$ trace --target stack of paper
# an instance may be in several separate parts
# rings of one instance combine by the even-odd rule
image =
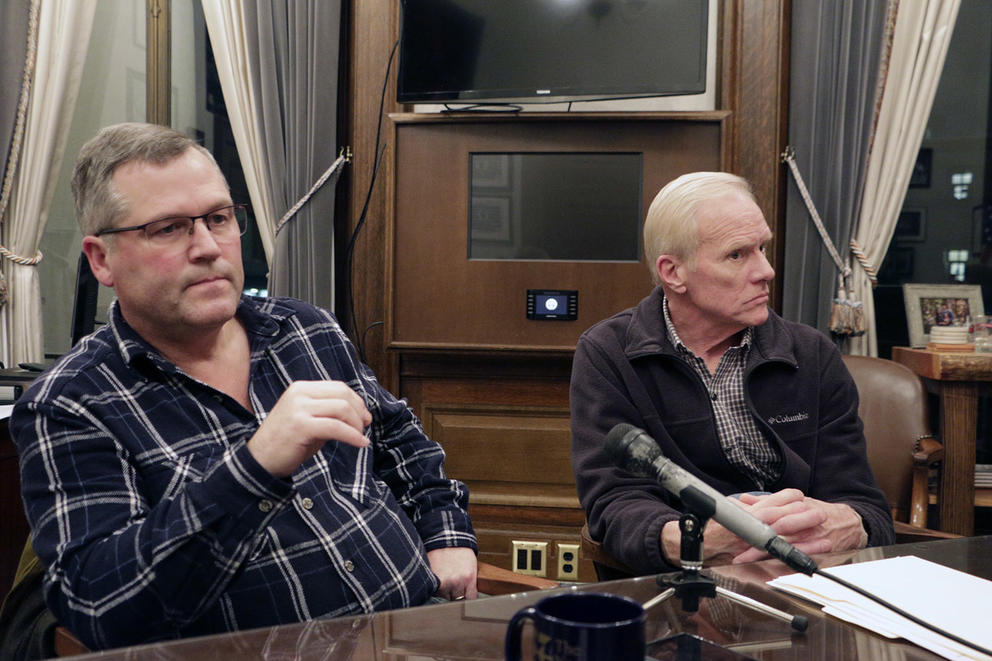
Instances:
[[[829,568],[823,570],[867,590],[919,618],[986,649],[992,649],[992,629],[990,625],[989,606],[992,602],[992,582],[979,578],[912,556],[906,556]],[[892,638],[901,637],[948,659],[988,659],[992,658],[937,634],[824,577],[793,574],[769,581],[768,585],[822,605],[824,612]]]
[[[985,488],[992,487],[992,464],[976,464],[975,483],[975,487]]]

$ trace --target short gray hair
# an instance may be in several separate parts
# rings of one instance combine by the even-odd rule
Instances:
[[[683,175],[671,181],[662,188],[651,203],[644,222],[643,235],[644,252],[648,268],[656,285],[660,283],[656,265],[658,257],[664,254],[673,255],[692,264],[699,244],[697,216],[696,211],[699,204],[707,200],[734,193],[741,194],[756,202],[750,183],[742,177],[724,172],[696,172]]]
[[[117,167],[136,161],[162,165],[180,157],[190,149],[195,149],[205,155],[216,165],[216,161],[208,150],[189,137],[169,127],[144,123],[122,123],[102,129],[82,147],[76,161],[71,182],[77,220],[82,234],[86,236],[113,226],[116,221],[127,213],[127,202],[115,189],[112,179]]]

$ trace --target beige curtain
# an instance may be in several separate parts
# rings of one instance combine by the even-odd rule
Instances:
[[[336,158],[339,45],[341,0],[247,0],[219,5],[217,0],[206,0],[203,5],[231,123],[244,169],[250,171],[249,190],[255,209],[264,208],[262,235],[268,264],[268,293],[296,297],[327,309],[334,309],[334,224],[336,200],[335,184],[346,159]]]
[[[881,263],[890,243],[929,116],[961,0],[909,0],[898,3],[891,52],[872,149],[869,157],[861,211],[852,239],[863,249],[868,262],[877,268]],[[847,352],[856,355],[878,356],[877,339],[871,281],[863,268],[852,263],[854,298],[863,302],[867,332],[862,336],[848,339]]]
[[[273,203],[273,192],[267,187],[266,164],[263,132],[255,119],[262,114],[257,102],[258,97],[253,82],[258,76],[251,71],[251,59],[248,54],[249,43],[245,28],[245,13],[249,8],[246,3],[223,0],[202,0],[202,6],[229,118],[266,258],[271,263],[274,253],[275,225],[279,218]]]
[[[21,155],[11,190],[10,203],[2,220],[1,243],[15,255],[29,259],[36,256],[57,182],[87,50],[97,0],[44,0],[40,6],[37,52]],[[44,358],[40,284],[35,266],[4,258],[1,264],[9,286],[10,301],[0,312],[0,359],[6,365],[40,361]]]

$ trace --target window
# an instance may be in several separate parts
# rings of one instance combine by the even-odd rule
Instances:
[[[146,0],[98,0],[82,81],[49,218],[40,247],[44,257],[38,268],[42,294],[45,354],[54,356],[65,352],[70,346],[70,321],[75,293],[75,280],[81,240],[75,218],[69,182],[74,161],[82,144],[104,126],[126,121],[163,121],[167,114],[172,127],[201,141],[214,155],[228,179],[236,202],[250,202],[216,76],[211,77],[212,59],[200,3],[195,0],[176,0],[154,3],[160,12],[156,30],[146,25]],[[255,222],[250,219],[248,233],[241,239],[247,291],[265,292],[267,277],[267,265]],[[97,311],[97,322],[104,322],[114,292],[101,287]],[[156,48],[159,38],[172,38],[172,49]],[[155,53],[171,53],[169,62],[156,57]],[[151,60],[151,76],[146,63]]]
[[[941,78],[895,233],[879,275],[880,286],[875,291],[880,356],[890,357],[891,347],[908,343],[901,289],[902,283],[966,283],[982,285],[985,309],[992,309],[992,173],[990,83],[992,79],[992,5],[984,0],[962,0]]]

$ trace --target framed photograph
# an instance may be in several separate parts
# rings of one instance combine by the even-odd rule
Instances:
[[[471,229],[471,240],[476,241],[495,241],[507,243],[511,242],[510,201],[509,196],[472,196],[470,208]]]
[[[971,317],[985,314],[980,285],[903,284],[903,291],[910,343],[911,347],[924,347],[929,341],[929,333],[933,326],[965,325]]]
[[[933,150],[930,148],[921,148],[914,166],[909,183],[909,188],[929,188],[931,176]]]
[[[893,239],[901,241],[925,241],[926,211],[924,208],[903,208],[899,214],[893,236]]]
[[[510,155],[506,153],[471,153],[471,173],[470,184],[473,189],[480,188],[498,188],[505,189],[509,187],[510,179],[509,173],[510,169]]]

